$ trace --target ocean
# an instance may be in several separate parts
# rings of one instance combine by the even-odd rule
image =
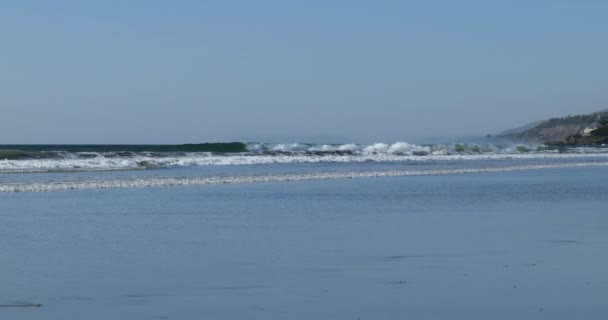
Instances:
[[[166,146],[0,146],[0,319],[443,319],[605,319],[608,314],[608,214],[608,148],[548,148],[543,146],[474,144],[418,145],[405,143],[379,144],[233,143]]]

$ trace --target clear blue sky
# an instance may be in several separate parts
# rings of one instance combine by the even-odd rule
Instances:
[[[608,1],[298,1],[48,1],[2,0],[0,10],[0,143],[171,143],[217,141],[287,141],[382,142],[403,141],[421,142],[432,137],[455,137],[493,133],[543,118],[595,111],[608,105]]]

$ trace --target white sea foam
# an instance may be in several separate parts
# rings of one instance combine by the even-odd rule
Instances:
[[[566,154],[554,153],[534,153],[506,154],[499,153],[477,154],[456,154],[448,155],[432,153],[423,156],[406,154],[395,147],[392,152],[379,153],[371,152],[359,155],[351,154],[303,154],[273,155],[263,154],[255,155],[247,154],[227,155],[189,154],[181,156],[156,157],[138,156],[121,158],[100,156],[93,158],[30,159],[26,160],[0,160],[0,173],[12,173],[64,171],[128,170],[161,167],[214,166],[309,163],[338,163],[375,162],[401,162],[452,161],[456,160],[465,161],[513,159],[571,159],[592,157],[597,158],[608,158],[608,154],[570,153]],[[419,152],[428,152],[425,148]],[[382,145],[375,148],[382,149]]]
[[[527,170],[535,170],[580,167],[608,167],[608,162],[586,162],[582,163],[566,163],[535,165],[525,165],[498,167],[420,170],[363,171],[355,172],[333,172],[252,176],[204,177],[180,177],[106,180],[78,181],[44,182],[12,183],[0,184],[0,192],[47,192],[76,190],[122,188],[145,188],[179,186],[192,186],[222,184],[259,183],[337,179],[353,179],[364,178],[445,175],[491,173]]]

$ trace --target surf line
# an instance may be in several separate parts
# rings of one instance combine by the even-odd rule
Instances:
[[[78,181],[43,182],[15,183],[0,184],[0,192],[10,193],[15,192],[44,192],[101,189],[122,188],[144,188],[227,184],[283,182],[315,180],[350,179],[388,177],[423,176],[450,175],[508,172],[515,171],[568,168],[597,167],[608,167],[608,162],[585,162],[583,163],[562,163],[497,167],[448,169],[409,170],[372,171],[350,172],[332,172],[274,175],[256,176],[210,177],[179,177],[112,180]]]

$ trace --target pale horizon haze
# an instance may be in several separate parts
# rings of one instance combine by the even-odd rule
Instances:
[[[0,2],[0,144],[73,144],[187,143],[233,141],[307,142],[420,142],[490,134],[551,117],[588,113],[608,108],[608,1],[298,1],[9,1]]]

